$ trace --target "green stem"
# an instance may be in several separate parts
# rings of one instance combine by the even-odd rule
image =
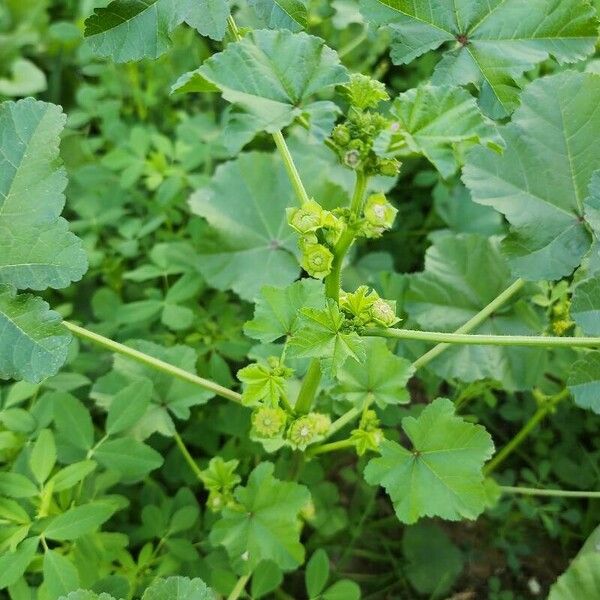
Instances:
[[[500,488],[503,493],[527,495],[534,496],[557,497],[580,498],[600,498],[600,491],[576,491],[553,489],[541,489],[525,487],[505,486],[500,486]]]
[[[307,372],[304,377],[294,408],[295,412],[301,414],[305,414],[309,413],[312,407],[316,393],[320,383],[321,375],[320,361],[317,359],[313,359],[310,363]]]
[[[524,279],[518,279],[473,317],[455,331],[458,334],[467,333],[475,329],[481,324],[525,285]],[[439,344],[433,348],[416,360],[412,365],[417,369],[421,368],[449,348],[450,344]]]
[[[316,445],[308,449],[307,455],[312,457],[317,455],[331,452],[356,446],[354,440],[349,438],[347,439],[341,440],[334,442]]]
[[[350,218],[350,222],[347,228],[341,236],[335,247],[331,271],[325,281],[325,294],[339,303],[339,295],[341,284],[341,273],[344,259],[355,238],[356,232],[353,226],[353,222],[360,217],[362,210],[364,198],[368,181],[368,177],[361,171],[356,171],[356,181],[350,207],[351,214]]]
[[[250,578],[250,575],[242,575],[238,580],[235,586],[232,591],[228,596],[227,600],[237,600],[241,595],[244,591],[245,587],[247,583]]]
[[[73,334],[82,339],[100,346],[108,350],[128,357],[153,369],[164,373],[193,384],[215,393],[215,394],[241,404],[241,395],[212,381],[205,379],[173,365],[139,351],[117,342],[84,328],[69,322],[63,321],[63,326]]]
[[[433,342],[442,342],[448,344],[475,345],[513,346],[540,347],[595,347],[600,346],[600,337],[569,337],[505,335],[461,334],[389,328],[390,329],[369,328],[364,331],[362,335],[398,339],[403,339]]]
[[[177,446],[184,458],[199,481],[202,481],[202,471],[198,466],[178,432],[175,432],[173,436]]]
[[[325,440],[326,439],[332,436],[349,423],[358,417],[362,414],[361,410],[356,408],[352,408],[345,413],[333,422],[329,430],[325,436]]]
[[[301,205],[309,201],[310,200],[294,162],[281,130],[272,134],[272,136],[283,160],[286,171]]]
[[[569,396],[569,392],[567,388],[556,395],[547,399],[541,404],[530,418],[517,433],[484,468],[484,474],[489,475],[503,463],[524,441],[547,415],[552,412],[558,403]]]
[[[227,23],[230,34],[232,38],[236,41],[240,41],[242,38],[240,32],[234,19],[232,15],[229,15],[227,19]]]

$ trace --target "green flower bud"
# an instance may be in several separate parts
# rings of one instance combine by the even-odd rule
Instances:
[[[304,234],[316,231],[322,226],[325,215],[322,207],[315,200],[310,200],[302,205],[300,208],[288,208],[286,212],[289,225],[299,233]]]
[[[207,507],[213,512],[219,512],[226,507],[227,503],[225,496],[221,493],[217,491],[210,491],[206,503]]]
[[[391,228],[395,219],[398,210],[392,206],[383,193],[377,193],[369,196],[365,204],[364,211],[364,215],[369,224],[374,227],[387,229]]]
[[[379,298],[373,304],[371,308],[371,317],[374,322],[385,327],[390,327],[397,323],[399,320],[396,315],[395,308],[395,302],[386,300]]]
[[[347,146],[351,139],[351,136],[347,125],[343,124],[338,124],[334,129],[332,133],[332,138],[335,143],[343,147]]]
[[[315,278],[322,279],[328,275],[331,271],[333,259],[333,254],[328,248],[321,244],[308,244],[301,248],[303,253],[301,260],[301,266],[308,274]]]
[[[331,420],[329,416],[321,413],[314,413],[314,412],[307,415],[312,420],[314,428],[317,434],[321,436],[326,434],[331,426]]]
[[[388,100],[389,96],[386,91],[384,84],[368,76],[361,74],[352,74],[350,83],[343,88],[348,99],[352,106],[360,110],[364,110],[368,108],[374,108],[382,101]]]
[[[303,450],[310,444],[320,437],[316,429],[314,421],[309,415],[305,415],[292,422],[287,432],[287,438],[294,447]]]
[[[361,153],[356,149],[352,149],[347,152],[344,155],[343,161],[345,165],[352,169],[356,169],[360,165],[361,161]]]
[[[378,160],[377,166],[379,173],[384,176],[391,177],[398,175],[401,166],[400,162],[394,159],[387,158],[383,158]]]
[[[359,287],[356,291],[351,293],[341,292],[339,304],[341,309],[345,312],[350,314],[356,319],[363,324],[371,320],[371,314],[370,310],[373,305],[379,296],[376,292],[363,285]]]
[[[285,427],[287,419],[287,415],[285,411],[277,407],[270,407],[262,406],[253,411],[251,419],[253,429],[258,437],[267,438],[273,438],[282,433]]]
[[[354,442],[356,451],[359,456],[363,455],[368,451],[378,451],[380,445],[384,438],[382,431],[379,429],[368,431],[358,429],[351,432],[351,440]]]

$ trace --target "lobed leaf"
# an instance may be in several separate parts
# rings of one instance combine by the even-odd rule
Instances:
[[[305,29],[308,23],[308,12],[306,0],[249,0],[248,3],[259,17],[269,29],[288,29],[294,32]]]

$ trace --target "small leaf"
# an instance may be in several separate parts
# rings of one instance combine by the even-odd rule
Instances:
[[[253,599],[259,599],[278,589],[283,581],[283,575],[281,569],[272,561],[261,561],[252,574],[251,589],[251,595]]]
[[[53,491],[56,492],[64,491],[73,487],[85,479],[85,477],[95,470],[97,463],[91,460],[84,460],[72,464],[65,467],[59,471],[52,477],[50,481]]]
[[[352,358],[346,361],[337,374],[338,385],[334,389],[334,393],[343,400],[351,402],[355,407],[362,409],[366,402],[374,401],[379,407],[384,408],[388,405],[409,403],[410,399],[406,386],[414,371],[411,362],[404,358],[395,355],[389,350],[385,341],[381,339],[369,338],[364,341],[366,356],[365,360],[359,361]]]
[[[361,596],[360,587],[355,582],[345,579],[336,582],[322,594],[322,600],[359,600]]]
[[[44,585],[51,598],[56,598],[75,590],[79,587],[79,576],[77,570],[71,561],[66,557],[55,550],[49,550],[45,552],[43,564]]]
[[[584,357],[575,362],[572,366],[568,378],[567,385],[573,396],[575,404],[582,408],[591,410],[600,415],[600,352],[588,352]]]
[[[106,434],[111,435],[125,431],[132,427],[145,413],[150,403],[152,395],[153,387],[151,381],[143,379],[124,387],[113,399],[108,413],[106,425]]]
[[[318,549],[311,557],[306,566],[305,581],[307,591],[309,598],[316,598],[323,590],[329,578],[330,568],[328,554],[322,549]]]
[[[95,451],[94,456],[103,466],[120,474],[124,480],[131,482],[138,481],[143,478],[150,472],[160,467],[163,463],[163,457],[149,446],[131,438],[119,438],[121,439],[110,440],[104,443]]]
[[[294,32],[305,29],[308,23],[308,12],[306,4],[306,0],[249,0],[249,4],[266,25],[270,29],[288,29]]]
[[[18,473],[8,472],[0,472],[0,495],[7,496],[13,498],[29,498],[35,496],[39,493],[38,489],[30,479]]]
[[[420,518],[437,516],[448,520],[475,519],[486,507],[486,494],[482,469],[485,461],[491,457],[494,447],[490,436],[484,427],[470,423],[455,415],[453,402],[439,398],[425,408],[418,418],[410,417],[403,419],[402,426],[413,447],[409,450],[394,441],[384,441],[381,446],[381,457],[371,459],[364,472],[365,480],[372,485],[381,484],[390,496],[398,518],[402,523],[412,524]]]
[[[56,447],[54,437],[51,430],[43,429],[39,434],[37,439],[34,444],[29,457],[29,466],[37,482],[43,484],[50,474],[56,462],[57,457],[56,452]]]
[[[0,558],[0,590],[5,588],[13,584],[23,575],[36,554],[39,542],[38,538],[28,538],[19,545],[15,552],[5,552]]]
[[[74,540],[84,535],[94,532],[105,522],[110,518],[115,511],[113,506],[99,502],[82,505],[72,508],[54,518],[47,526],[44,531],[44,537],[57,541]]]
[[[66,393],[57,393],[54,397],[54,418],[60,436],[65,443],[81,450],[86,451],[92,448],[94,441],[94,432],[93,425],[90,413],[78,398]]]
[[[247,335],[264,343],[272,342],[286,336],[291,336],[297,329],[299,317],[298,312],[301,308],[324,308],[325,304],[324,297],[324,289],[322,283],[313,279],[302,279],[286,287],[265,286],[261,291],[255,307],[254,318],[245,324],[244,331]]]
[[[216,600],[216,595],[200,578],[191,579],[184,577],[170,577],[166,579],[158,579],[146,589],[141,600]]]
[[[573,319],[581,328],[585,334],[593,336],[600,336],[600,276],[594,276],[578,283],[574,290],[570,310],[570,314]]]

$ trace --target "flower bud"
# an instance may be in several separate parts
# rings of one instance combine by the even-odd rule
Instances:
[[[356,149],[352,149],[345,153],[343,160],[345,165],[352,169],[356,169],[360,165],[361,161],[361,156],[360,152]]]
[[[307,415],[312,421],[315,431],[319,436],[324,435],[328,432],[331,425],[331,420],[329,416],[322,413],[313,412]]]
[[[351,136],[347,125],[339,124],[334,129],[332,134],[332,138],[335,143],[340,146],[343,147],[347,146],[351,139]]]
[[[276,407],[269,407],[263,406],[254,410],[251,417],[252,425],[254,431],[258,437],[267,438],[273,438],[282,433],[285,427],[287,416],[286,412],[280,408]]]
[[[382,158],[378,160],[377,167],[379,174],[389,177],[393,177],[397,175],[400,171],[401,163],[395,159],[387,158]]]
[[[301,247],[302,251],[301,266],[308,274],[315,278],[322,279],[328,275],[331,271],[333,256],[332,252],[326,246],[318,244],[307,244]]]
[[[392,226],[398,211],[388,201],[384,194],[380,193],[369,195],[365,204],[364,211],[364,216],[370,225],[377,228],[381,227],[385,229],[390,229]]]
[[[390,327],[397,323],[399,320],[396,315],[395,308],[395,302],[386,300],[379,298],[373,304],[371,308],[371,317],[374,322],[385,327]]]
[[[300,208],[291,208],[287,209],[287,217],[289,225],[299,233],[304,234],[316,231],[322,226],[325,212],[319,204],[315,200],[310,200],[302,205]]]

